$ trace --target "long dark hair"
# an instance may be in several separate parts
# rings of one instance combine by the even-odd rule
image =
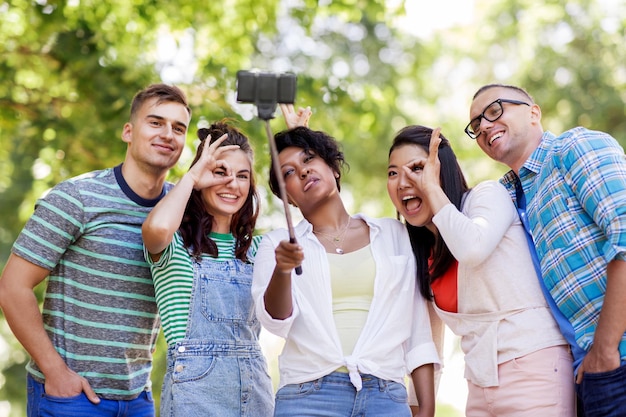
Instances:
[[[207,212],[202,199],[202,193],[198,190],[193,190],[186,207],[180,227],[180,231],[185,247],[191,250],[193,258],[199,258],[204,252],[214,257],[218,257],[218,249],[216,244],[209,236],[214,220],[213,216]],[[250,188],[248,196],[242,208],[233,215],[230,230],[236,240],[235,257],[248,263],[247,252],[251,245],[254,229],[259,212],[258,195],[252,168],[250,175]],[[239,145],[240,149],[247,153],[253,167],[253,152],[247,137],[234,127],[223,121],[212,124],[209,128],[202,128],[198,130],[198,137],[201,141],[191,166],[195,164],[201,156],[203,148],[207,143],[206,139],[210,136],[209,144],[218,139],[224,134],[228,134],[228,138],[219,146],[234,145]]]
[[[443,239],[435,235],[424,226],[418,227],[405,222],[417,263],[417,279],[421,294],[428,300],[432,299],[430,284],[443,275],[454,262],[454,258]],[[438,155],[440,162],[440,180],[443,191],[455,207],[460,210],[463,196],[469,189],[468,185],[449,142],[444,136],[440,135],[442,139],[438,149]],[[428,154],[432,129],[424,126],[412,125],[400,130],[395,137],[389,151],[389,157],[396,148],[406,145],[420,146]],[[433,261],[430,268],[428,260],[432,254]]]
[[[278,154],[287,147],[296,147],[302,149],[306,152],[315,154],[324,160],[327,165],[337,173],[336,182],[338,190],[342,190],[340,186],[342,169],[348,169],[349,165],[345,160],[339,144],[336,139],[322,131],[315,131],[305,127],[298,127],[277,133],[274,137]],[[273,163],[270,168],[269,179],[270,190],[278,197],[281,197],[277,179],[274,173]]]

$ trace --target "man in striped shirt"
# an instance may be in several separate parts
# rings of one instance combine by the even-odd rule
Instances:
[[[184,93],[177,87],[156,83],[137,93],[131,106],[130,119],[122,129],[122,140],[128,144],[124,163],[112,168],[92,172],[61,182],[37,202],[34,212],[16,241],[0,280],[0,305],[14,334],[31,356],[28,366],[28,416],[117,416],[120,409],[133,416],[154,416],[154,408],[150,390],[152,354],[159,329],[159,323],[150,271],[142,252],[141,226],[149,211],[165,194],[170,185],[164,181],[168,171],[178,160],[182,152],[191,115]],[[47,278],[47,287],[41,313],[32,289]]]
[[[526,91],[518,87],[496,84],[481,87],[474,96],[470,111],[470,121],[465,132],[477,141],[480,148],[491,158],[508,165],[512,170],[501,180],[514,197],[517,186],[525,195],[529,229],[535,244],[545,285],[564,320],[572,331],[571,343],[576,375],[576,388],[585,416],[626,416],[626,289],[626,161],[622,147],[608,134],[579,127],[567,131],[559,136],[542,130],[540,108]]]

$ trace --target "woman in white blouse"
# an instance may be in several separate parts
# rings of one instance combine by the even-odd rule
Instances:
[[[354,415],[369,415],[395,417],[410,416],[404,379],[410,373],[421,407],[419,416],[434,416],[433,368],[439,361],[432,339],[426,303],[416,287],[414,259],[405,227],[395,219],[375,219],[361,214],[349,215],[339,194],[341,174],[344,158],[337,142],[327,134],[304,127],[297,127],[275,135],[281,171],[290,203],[299,208],[304,218],[295,228],[296,243],[290,243],[287,229],[274,230],[263,237],[256,257],[252,290],[259,319],[267,330],[286,339],[279,361],[280,380],[276,400],[275,416],[313,416],[346,417]],[[270,187],[280,197],[277,179],[270,169]],[[293,269],[302,266],[302,274],[298,275]]]

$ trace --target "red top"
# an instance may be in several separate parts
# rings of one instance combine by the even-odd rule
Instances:
[[[458,312],[458,296],[457,277],[458,263],[455,259],[452,264],[444,274],[431,283],[431,288],[434,295],[435,304],[444,311],[456,313]]]

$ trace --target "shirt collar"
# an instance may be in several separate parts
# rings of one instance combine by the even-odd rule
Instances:
[[[515,201],[515,189],[517,182],[526,178],[530,175],[534,175],[538,174],[542,166],[545,162],[549,152],[553,145],[553,141],[557,137],[549,131],[545,131],[542,136],[539,146],[535,149],[520,169],[520,173],[519,177],[513,170],[508,171],[500,180],[500,181],[507,189],[512,197],[513,201]]]
[[[555,135],[548,131],[543,133],[539,146],[533,151],[533,152],[524,164],[520,170],[520,177],[524,177],[524,169],[536,174],[539,172],[542,166],[545,162],[548,155],[549,150],[552,148],[553,142],[556,137]]]

